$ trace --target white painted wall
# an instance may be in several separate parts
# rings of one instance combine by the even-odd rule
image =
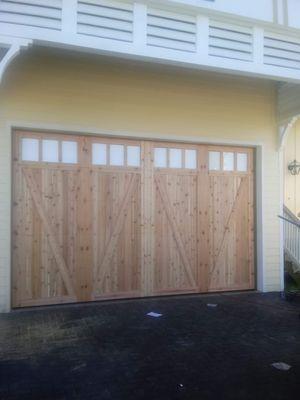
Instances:
[[[300,29],[300,0],[288,0],[288,16],[289,26]]]
[[[196,6],[206,7],[206,8],[219,11],[250,18],[271,22],[273,21],[273,0],[179,0],[179,2],[189,4]]]
[[[228,13],[233,15],[252,19],[269,23],[273,23],[281,25],[285,25],[290,27],[300,29],[300,0],[159,0],[155,2],[165,3],[198,7],[202,7],[207,9],[224,13]]]

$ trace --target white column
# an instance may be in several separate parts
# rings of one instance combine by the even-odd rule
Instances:
[[[196,23],[197,29],[196,42],[197,54],[202,58],[200,59],[206,58],[208,57],[209,49],[209,18],[205,16],[199,15],[197,17],[197,25]]]
[[[279,157],[280,179],[280,215],[283,215],[284,205],[285,181],[284,183],[285,173],[285,169],[286,167],[284,161],[284,146],[280,147],[278,157]],[[284,225],[282,220],[280,220],[280,290],[283,291],[284,289],[284,256],[285,242],[284,229]]]
[[[260,65],[264,63],[264,29],[260,27],[254,27],[253,32],[253,60],[255,64],[260,64]]]
[[[282,0],[277,0],[277,23],[281,24],[282,26],[284,23],[284,1]]]
[[[257,146],[256,151],[256,204],[256,225],[259,229],[256,229],[257,255],[256,254],[257,262],[257,289],[262,292],[266,291],[265,284],[266,263],[265,262],[265,242],[264,225],[265,221],[264,206],[264,190],[265,186],[264,181],[264,151],[263,146]]]
[[[147,6],[144,4],[135,2],[134,5],[134,9],[133,32],[133,37],[134,47],[139,51],[143,51],[146,49],[147,41]]]
[[[72,35],[77,33],[77,8],[78,4],[77,0],[62,0],[62,30],[64,34],[68,35]]]
[[[273,8],[274,12],[273,13],[274,17],[273,18],[274,22],[279,24],[288,26],[289,22],[289,7],[288,0],[273,0]]]

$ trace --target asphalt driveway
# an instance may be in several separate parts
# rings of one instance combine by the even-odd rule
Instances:
[[[18,311],[0,315],[0,400],[20,399],[57,400],[73,399],[106,400],[148,400],[265,399],[291,399],[300,397],[300,301],[289,303],[281,299],[278,294],[243,293],[239,294],[204,296],[188,296],[141,300],[122,301],[53,307]],[[283,362],[292,367],[287,371],[279,370],[271,366],[275,362]],[[151,311],[163,314],[157,318],[145,315]]]

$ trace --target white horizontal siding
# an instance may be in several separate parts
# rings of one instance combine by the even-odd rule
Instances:
[[[264,40],[264,63],[270,65],[278,66],[292,69],[300,69],[300,41],[295,38],[291,38],[285,37],[280,39],[276,36],[272,34],[266,34]]]
[[[127,32],[121,31],[115,29],[111,29],[86,25],[87,26],[81,27],[79,28],[78,33],[79,33],[87,35],[100,37],[124,41],[131,41],[132,39],[132,34]]]
[[[153,9],[148,9],[147,28],[147,43],[148,45],[183,51],[194,52],[196,51],[196,17],[182,14],[168,12],[163,10]]]
[[[252,29],[244,26],[235,25],[222,23],[218,21],[210,21],[209,34],[209,54],[213,56],[249,61],[253,60],[253,34]]]
[[[43,28],[58,30],[61,28],[62,4],[61,0],[56,0],[52,2],[41,0],[1,0],[0,5],[0,22],[21,25]]]
[[[273,48],[281,50],[289,51],[294,52],[300,52],[300,40],[299,43],[291,42],[282,39],[278,39],[267,37],[267,35],[264,39],[264,44],[265,48]]]
[[[47,18],[60,19],[61,15],[61,9],[53,8],[42,6],[43,7],[26,4],[22,4],[20,1],[19,4],[15,3],[11,3],[5,0],[2,0],[0,9],[2,13],[26,15],[37,16]]]
[[[104,7],[109,8],[124,10],[126,10],[130,12],[134,9],[133,8],[132,2],[124,0],[125,1],[119,0],[78,0],[78,3],[87,4]]]
[[[14,3],[19,5],[20,3],[42,7],[43,6],[47,8],[54,8],[61,9],[62,4],[62,0],[54,0],[48,1],[50,0],[9,0],[9,3]],[[5,3],[5,0],[1,0],[1,10],[2,8],[2,4]]]
[[[0,22],[9,23],[20,25],[32,26],[35,27],[53,29],[59,30],[61,26],[60,20],[56,20],[47,18],[32,16],[28,16],[24,17],[24,15],[18,14],[8,14],[0,12]]]
[[[108,17],[106,18],[112,19],[132,22],[133,18],[132,13],[133,15],[133,9],[129,10],[128,11],[128,7],[124,8],[120,4],[113,1],[110,4],[110,6],[105,6],[100,3],[96,4],[91,4],[90,1],[92,0],[87,0],[83,1],[79,1],[78,6],[78,14],[85,14],[93,16]]]
[[[77,26],[77,31],[81,34],[118,40],[131,42],[133,38],[133,5],[125,2],[101,0],[97,1],[93,0],[85,0],[83,1],[79,1],[78,5]]]
[[[83,14],[79,14],[78,17],[78,23],[81,24],[85,25],[98,27],[107,28],[115,30],[124,31],[131,33],[132,33],[132,22],[128,21],[118,20],[112,20],[108,18],[89,15]]]
[[[164,28],[167,29],[179,31],[186,32],[194,34],[196,33],[196,26],[194,22],[185,22],[172,19],[170,19],[164,18],[162,22],[161,18],[159,16],[149,15],[148,18],[148,26],[157,26],[157,22],[160,21],[160,23],[163,22],[163,24]]]
[[[289,60],[294,61],[300,61],[300,51],[298,52],[291,52],[287,50],[276,49],[272,48],[266,47],[264,52],[265,56],[275,57],[281,59]]]
[[[299,61],[295,61],[274,56],[271,56],[265,55],[264,60],[265,64],[271,65],[288,68],[293,69],[300,69],[300,63]]]

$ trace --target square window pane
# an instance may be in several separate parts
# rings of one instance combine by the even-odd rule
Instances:
[[[77,142],[69,141],[63,141],[62,144],[62,162],[65,163],[75,164],[78,162],[77,147]]]
[[[37,139],[26,138],[22,138],[21,145],[21,152],[22,160],[25,161],[33,161],[38,162],[39,160],[39,140]]]
[[[185,168],[190,169],[196,169],[197,167],[197,154],[196,150],[192,150],[186,149],[185,152]]]
[[[140,147],[138,146],[127,146],[127,164],[128,166],[139,167],[140,165]]]
[[[240,172],[247,172],[248,168],[248,157],[246,153],[237,153],[237,170]]]
[[[220,170],[220,152],[210,151],[209,154],[209,170],[215,171]]]
[[[154,153],[154,163],[155,167],[160,168],[166,168],[167,166],[167,149],[165,148],[155,148]]]
[[[234,153],[232,152],[224,152],[223,155],[223,170],[226,171],[234,171]]]
[[[110,145],[110,165],[115,166],[123,166],[124,164],[124,146],[122,145]]]
[[[107,146],[106,144],[98,143],[93,143],[92,146],[92,161],[93,165],[106,165],[107,163]]]
[[[58,141],[56,140],[43,140],[42,143],[42,161],[47,162],[57,162],[59,161],[58,150]]]
[[[176,149],[176,148],[174,149],[170,149],[169,152],[169,167],[172,168],[182,168],[182,150],[180,149]]]

